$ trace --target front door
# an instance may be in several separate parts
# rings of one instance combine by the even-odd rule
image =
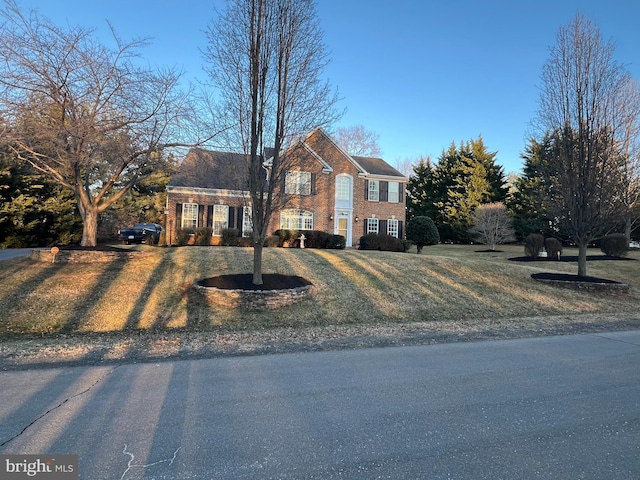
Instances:
[[[336,234],[341,235],[345,237],[347,247],[352,245],[351,225],[350,217],[351,215],[349,211],[342,211],[338,210],[337,213]]]

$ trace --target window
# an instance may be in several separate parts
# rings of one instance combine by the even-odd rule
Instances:
[[[351,201],[351,182],[349,178],[345,176],[341,176],[336,179],[336,200],[341,201]]]
[[[379,230],[379,220],[376,218],[368,218],[367,221],[367,234],[378,234]]]
[[[368,185],[368,200],[371,201],[379,201],[379,181],[373,180],[369,180]]]
[[[247,206],[243,207],[242,231],[242,237],[250,237],[252,233],[253,229],[252,220],[252,207]]]
[[[311,195],[311,172],[287,171],[285,181],[285,193],[290,194]]]
[[[309,211],[297,210],[285,210],[281,212],[280,229],[298,230],[313,230],[313,213]]]
[[[213,214],[213,235],[222,235],[222,230],[228,227],[228,217],[229,209],[227,205],[214,205]]]
[[[400,201],[399,198],[399,183],[397,182],[389,182],[388,185],[388,202],[394,203],[398,203]]]
[[[193,230],[197,228],[198,208],[198,204],[192,203],[184,203],[182,209],[181,228],[187,230]]]
[[[394,237],[398,238],[399,236],[399,220],[397,219],[389,219],[387,222],[387,234]]]

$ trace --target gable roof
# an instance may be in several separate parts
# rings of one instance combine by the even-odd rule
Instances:
[[[168,183],[168,187],[182,187],[216,189],[237,190],[247,190],[247,183],[249,159],[248,155],[242,154],[204,150],[199,148],[194,148],[188,152],[177,171]]]
[[[378,176],[386,176],[403,177],[405,176],[382,159],[373,157],[351,156],[358,164],[362,166],[366,173]]]

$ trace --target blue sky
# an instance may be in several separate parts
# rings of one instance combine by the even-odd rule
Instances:
[[[317,0],[318,14],[332,61],[325,74],[339,90],[346,113],[339,126],[361,125],[378,134],[383,156],[390,164],[430,155],[434,160],[451,144],[482,136],[488,149],[497,152],[497,161],[508,172],[518,172],[522,166],[520,156],[532,132],[530,124],[536,113],[540,72],[560,26],[565,25],[579,12],[598,24],[604,37],[616,44],[616,59],[626,65],[636,79],[640,79],[640,0],[385,0]],[[201,50],[207,43],[203,32],[214,16],[214,6],[222,8],[223,0],[16,0],[24,8],[34,8],[57,24],[79,25],[95,28],[99,35],[107,34],[107,19],[123,39],[152,37],[152,43],[143,52],[152,65],[176,66],[184,70],[186,79],[203,78]]]

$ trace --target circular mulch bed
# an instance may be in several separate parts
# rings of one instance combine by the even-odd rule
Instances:
[[[536,273],[531,275],[531,278],[537,281],[550,284],[561,287],[575,289],[581,289],[595,291],[606,291],[625,292],[629,290],[629,285],[625,283],[595,277],[574,275],[573,274],[555,273]]]
[[[313,284],[304,278],[297,276],[278,274],[263,274],[263,285],[252,284],[253,274],[231,274],[207,278],[197,281],[194,285],[194,289],[206,298],[211,304],[233,308],[260,309],[274,309],[293,304],[309,296],[313,289]]]

